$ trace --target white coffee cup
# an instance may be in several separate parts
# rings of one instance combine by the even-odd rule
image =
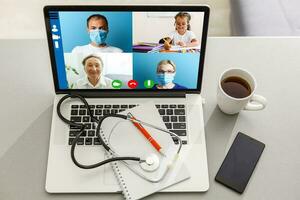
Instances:
[[[241,111],[242,110],[248,110],[255,111],[264,109],[267,103],[267,100],[263,96],[255,94],[257,84],[255,79],[250,73],[243,69],[239,69],[237,68],[235,69],[229,69],[223,72],[220,77],[218,85],[217,96],[217,102],[219,107],[224,113],[229,114],[235,114]],[[251,93],[247,96],[242,98],[238,98],[231,96],[224,91],[221,84],[224,79],[228,78],[229,77],[238,77],[246,81],[249,85],[251,89]]]

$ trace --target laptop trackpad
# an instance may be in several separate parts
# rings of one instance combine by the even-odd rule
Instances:
[[[95,169],[84,171],[84,176],[80,178],[88,178],[90,183],[91,182],[95,181],[97,182],[102,179],[103,183],[106,185],[118,185],[118,183],[115,176],[111,166],[108,162],[108,164],[103,165]],[[97,146],[89,148],[81,146],[76,149],[76,159],[81,162],[80,163],[88,165],[92,164],[97,163],[106,159],[108,159],[106,157],[102,146]],[[93,174],[93,177],[89,176]],[[96,178],[98,180],[92,180]]]

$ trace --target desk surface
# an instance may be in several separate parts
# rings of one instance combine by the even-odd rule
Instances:
[[[205,193],[154,194],[146,199],[172,199],[176,198],[212,200],[221,199],[241,199],[245,200],[262,199],[300,199],[300,155],[300,102],[299,81],[300,71],[300,38],[209,38],[204,73],[202,94],[206,101],[204,112],[210,183],[210,190]],[[0,199],[10,200],[21,199],[25,200],[40,199],[122,199],[121,194],[47,194],[44,189],[48,151],[48,144],[52,112],[52,104],[54,93],[47,44],[45,40],[0,40],[0,63],[1,69],[0,78],[1,82],[0,87],[1,94],[0,103],[3,109],[0,113],[1,129],[0,152]],[[265,143],[266,147],[264,152],[243,195],[238,194],[215,182],[214,177],[225,155],[238,131],[243,132]],[[228,116],[220,112],[216,105],[216,91],[218,78],[222,71],[231,67],[242,67],[253,73],[258,83],[257,93],[265,96],[269,100],[266,110],[256,112],[244,111],[238,115]]]

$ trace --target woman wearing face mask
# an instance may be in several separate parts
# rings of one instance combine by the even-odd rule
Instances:
[[[158,84],[155,84],[153,88],[156,89],[187,89],[187,88],[178,84],[173,82],[176,72],[176,66],[174,62],[170,60],[163,60],[159,62],[157,66],[157,72],[156,70],[157,76],[157,80]]]
[[[87,75],[83,78],[78,80],[74,85],[74,89],[112,89],[112,80],[104,76],[102,72],[103,72],[103,62],[101,58],[95,55],[89,55],[83,59],[82,64],[84,66],[84,70],[86,74]]]
[[[106,39],[109,31],[108,25],[108,21],[105,16],[99,14],[95,14],[90,16],[89,16],[87,20],[87,31],[89,35],[89,37],[91,41],[89,44],[82,46],[76,46],[72,51],[72,53],[81,53],[85,54],[98,53],[107,53],[105,52],[119,53],[123,52],[122,50],[116,47],[110,46],[106,43]]]

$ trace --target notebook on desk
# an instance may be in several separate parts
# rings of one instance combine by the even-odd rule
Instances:
[[[68,126],[61,121],[56,113],[57,102],[65,94],[79,94],[86,97],[94,116],[100,117],[109,113],[118,113],[149,101],[153,101],[166,127],[180,137],[183,142],[182,159],[190,173],[190,178],[185,181],[164,189],[163,192],[188,192],[205,191],[209,188],[202,104],[201,89],[208,24],[209,7],[203,6],[160,6],[110,6],[45,6],[44,12],[50,56],[55,92],[49,147],[46,181],[46,190],[51,193],[83,193],[120,192],[121,190],[110,166],[88,170],[80,169],[74,165],[70,157],[70,145],[75,137],[76,127]],[[133,44],[138,41],[156,41],[164,36],[162,30],[152,28],[153,23],[168,24],[164,32],[175,31],[174,18],[179,12],[188,13],[192,16],[190,23],[200,45],[200,52],[190,53],[137,53],[132,51]],[[87,130],[79,140],[75,152],[78,160],[87,164],[98,162],[105,158],[105,153],[95,135],[95,128],[87,114],[86,108],[75,99],[67,102],[61,110],[62,114],[69,117],[73,121],[85,123]],[[173,138],[174,145],[178,144],[177,139]]]
[[[159,160],[159,166],[157,170],[151,171],[146,171],[141,168],[139,163],[132,161],[118,161],[111,163],[120,186],[126,199],[139,199],[190,178],[189,171],[181,159],[177,152],[180,147],[174,143],[170,134],[149,126],[143,126],[159,144],[164,150],[164,155],[158,152],[144,136],[134,125],[132,122],[116,118],[112,118],[103,122],[101,134],[106,144],[112,147],[114,152],[121,156],[127,156],[134,155],[143,158],[149,157],[149,155],[155,155]],[[160,116],[153,102],[148,102],[122,112],[120,113],[126,115],[130,113],[137,119],[160,128],[166,129],[165,125]],[[106,152],[107,156],[111,159],[111,153]],[[151,182],[147,179],[158,181],[156,182]],[[173,161],[176,157],[177,159]]]

